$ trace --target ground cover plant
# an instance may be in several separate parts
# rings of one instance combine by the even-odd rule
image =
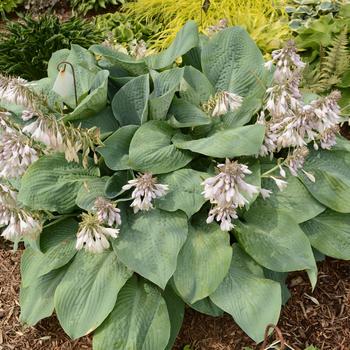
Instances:
[[[0,45],[0,72],[7,74],[19,76],[25,79],[33,80],[42,78],[46,76],[47,64],[52,54],[59,49],[69,48],[71,44],[77,44],[87,48],[97,42],[104,41],[100,31],[95,28],[94,24],[90,23],[83,19],[75,17],[62,21],[55,15],[46,14],[37,18],[29,15],[25,15],[18,21],[7,21],[5,29],[1,32]]]
[[[48,77],[29,83],[20,78],[1,76],[0,93],[2,106],[0,155],[1,169],[0,219],[3,226],[2,236],[14,242],[24,241],[26,246],[21,265],[21,321],[32,326],[55,311],[64,331],[74,339],[94,331],[93,349],[170,349],[181,326],[185,304],[201,312],[217,316],[227,312],[250,337],[258,342],[263,341],[266,325],[277,323],[281,305],[289,297],[283,281],[289,271],[306,270],[313,288],[318,278],[314,250],[336,258],[349,259],[349,174],[350,164],[349,142],[338,135],[341,118],[338,90],[323,96],[303,94],[299,87],[305,65],[300,59],[292,42],[272,54],[272,60],[265,63],[262,53],[246,31],[239,27],[225,28],[210,38],[199,35],[195,22],[187,22],[167,51],[137,59],[102,45],[94,45],[87,50],[77,45],[55,52],[48,65]]]

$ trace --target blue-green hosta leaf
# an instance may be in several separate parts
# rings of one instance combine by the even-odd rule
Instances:
[[[180,82],[183,76],[184,72],[184,68],[175,68],[159,73],[152,71],[151,73],[153,80],[154,86],[154,90],[150,96],[149,103],[150,115],[150,119],[155,120],[165,120],[170,106],[176,91],[178,91],[180,86]]]
[[[125,170],[131,168],[128,164],[129,156],[129,149],[131,140],[139,126],[133,125],[128,125],[120,128],[114,133],[104,141],[104,145],[98,148],[97,150],[104,158],[106,164],[110,169],[115,170]]]
[[[230,158],[247,155],[254,155],[258,153],[263,141],[265,130],[263,126],[256,124],[222,131],[218,131],[211,136],[195,140],[186,141],[180,134],[176,135],[172,140],[177,148],[191,150],[191,151],[213,157],[222,158]]]
[[[202,62],[203,72],[214,86],[218,90],[223,90],[232,92],[244,97],[254,95],[258,92],[263,95],[266,90],[262,82],[266,76],[266,71],[264,67],[264,59],[259,49],[255,43],[244,29],[239,27],[231,27],[220,32],[202,48]]]
[[[211,118],[208,115],[195,105],[183,99],[174,98],[171,105],[169,112],[170,117],[169,120],[169,124],[175,128],[185,128],[211,124],[212,122]]]
[[[292,215],[296,222],[299,223],[306,221],[318,215],[325,210],[324,206],[312,197],[305,187],[296,176],[287,176],[289,177],[285,180],[288,181],[288,186],[283,191],[279,191],[275,183],[272,179],[264,179],[262,186],[263,188],[272,190],[270,197],[264,200],[260,198],[258,198],[260,205],[269,206],[280,211],[284,211]]]
[[[48,210],[54,212],[56,211],[62,213],[68,212],[74,209],[76,197],[80,188],[85,181],[89,181],[95,176],[99,176],[99,168],[91,166],[85,169],[81,165],[74,162],[66,162],[64,154],[58,153],[46,155],[31,165],[21,179],[21,186],[18,197],[19,201],[33,210]]]
[[[245,262],[249,263],[250,257],[242,251],[236,244],[233,249],[233,255],[230,269],[226,277],[214,293],[210,297],[212,301],[222,309],[233,317],[235,321],[254,341],[259,342],[263,340],[266,327],[269,324],[277,324],[280,312],[281,304],[281,289],[279,283],[265,278],[263,276],[252,273],[245,265]]]
[[[236,231],[237,239],[243,247],[245,251],[257,261],[261,265],[273,271],[285,272],[299,270],[307,270],[312,285],[315,285],[317,277],[316,273],[317,269],[310,243],[307,237],[300,228],[296,221],[285,212],[276,210],[257,201],[252,206],[245,216],[245,222],[237,222]]]
[[[181,168],[188,164],[192,159],[190,152],[178,149],[172,144],[171,140],[176,131],[165,122],[159,121],[151,121],[139,127],[131,141],[129,152],[129,164],[132,169],[157,174],[167,173]]]
[[[76,253],[75,245],[76,241],[76,233],[78,229],[78,223],[72,219],[67,219],[54,224],[53,224],[44,229],[40,236],[40,245],[42,252],[27,247],[22,255],[21,264],[21,269],[22,287],[25,288],[36,281],[39,277],[44,275],[67,264],[72,259]]]
[[[169,315],[171,328],[169,341],[165,350],[171,350],[174,344],[182,325],[185,311],[185,305],[181,298],[173,291],[172,287],[168,284],[163,294],[167,307]]]
[[[190,226],[187,239],[179,254],[176,270],[173,277],[176,288],[179,293],[184,300],[190,303],[194,303],[208,296],[215,291],[226,275],[230,266],[232,255],[232,249],[230,245],[230,238],[228,232],[222,232],[217,224],[207,225],[205,223],[201,226]]]
[[[117,196],[125,191],[121,188],[130,180],[133,179],[133,175],[128,171],[121,171],[114,173],[109,179],[106,184],[105,189],[105,193],[106,197],[111,198],[117,197]]]
[[[210,97],[215,95],[215,89],[204,74],[195,68],[191,66],[185,66],[184,71],[184,76],[180,86],[180,94],[181,98],[197,106],[208,101]]]
[[[58,286],[65,274],[67,268],[59,268],[61,269],[54,270],[38,278],[31,284],[25,288],[21,285],[20,296],[21,313],[20,318],[21,322],[27,325],[32,326],[42,319],[51,316],[54,310],[54,294]]]
[[[188,230],[186,215],[180,211],[169,213],[158,209],[154,209],[148,212],[135,214],[124,211],[122,217],[122,224],[119,237],[113,241],[113,247],[117,255],[124,264],[131,269],[164,289],[168,281],[175,271],[179,252],[183,245],[186,239]]]
[[[63,118],[66,121],[74,121],[82,119],[88,118],[103,110],[106,107],[107,99],[108,79],[109,73],[107,70],[101,70],[96,74],[95,78],[90,87],[90,91],[88,95],[80,102],[72,112]]]
[[[201,184],[209,175],[206,173],[197,171],[190,169],[181,169],[165,175],[159,176],[159,183],[166,184],[170,187],[168,193],[163,197],[156,201],[157,206],[161,209],[168,211],[172,211],[181,210],[185,212],[189,218],[194,214],[200,210],[200,209],[206,201],[202,193],[204,188]]]
[[[115,95],[112,101],[112,107],[115,118],[117,119],[121,126],[130,125],[139,125],[146,121],[148,113],[149,84],[149,75],[145,74],[131,80],[122,87]]]
[[[160,69],[165,68],[172,64],[176,59],[198,45],[199,41],[198,34],[198,29],[197,24],[193,21],[188,21],[182,29],[178,33],[175,39],[168,49],[158,54],[152,55],[145,58],[146,63],[149,68],[154,69]]]
[[[195,310],[201,313],[214,317],[218,317],[223,316],[224,312],[223,310],[213,303],[209,297],[206,298],[198,301],[193,304],[189,304],[190,307]]]
[[[105,197],[105,187],[109,177],[103,177],[101,178],[97,177],[85,183],[80,189],[77,195],[76,204],[82,209],[88,211],[92,211],[94,204],[95,200],[99,197]]]
[[[121,290],[118,296],[117,302],[113,310],[103,324],[99,327],[94,336],[93,343],[94,350],[105,350],[109,349],[118,350],[134,349],[147,350],[164,350],[168,342],[170,335],[170,322],[167,309],[165,302],[157,288],[134,275],[125,285]]]
[[[130,277],[132,274],[118,259],[114,252],[108,251],[98,254],[92,254],[81,250],[76,256],[66,273],[63,279],[56,290],[54,298],[55,309],[60,323],[65,331],[71,338],[75,339],[87,334],[94,330],[105,320],[109,313],[113,310],[119,291]]]
[[[310,220],[303,223],[301,227],[308,237],[311,243],[311,245],[324,254],[339,259],[350,260],[350,216],[347,214],[338,213],[331,210],[328,210],[320,215]]]
[[[108,60],[110,62],[111,66],[115,66],[121,68],[129,73],[130,75],[135,76],[141,75],[147,73],[148,71],[146,64],[144,60],[137,60],[130,56],[109,48],[103,45],[93,45],[88,49],[96,55],[101,56]]]
[[[313,174],[315,178],[315,182],[310,181],[307,176],[301,173],[299,177],[312,195],[320,202],[324,205],[336,211],[343,213],[350,213],[350,175],[350,153],[341,151],[312,151],[306,160],[304,167],[306,171]]]

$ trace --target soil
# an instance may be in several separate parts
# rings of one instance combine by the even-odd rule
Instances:
[[[294,273],[289,276],[288,283],[292,296],[283,308],[279,326],[288,345],[292,345],[295,350],[299,350],[311,344],[315,345],[321,350],[350,350],[350,262],[326,258],[324,262],[319,263],[319,275],[317,287],[312,293],[307,277],[304,273]],[[11,245],[0,239],[0,350],[92,350],[91,337],[85,337],[75,341],[70,340],[64,333],[59,325],[55,316],[44,320],[34,327],[23,327],[18,320],[20,311],[18,297],[20,282],[20,274],[19,270],[21,251],[13,252]],[[204,315],[189,309],[186,312],[184,323],[173,350],[182,350],[185,345],[190,345],[192,350],[242,350],[246,345],[258,350],[260,347],[255,344],[242,332],[229,315],[216,318]]]

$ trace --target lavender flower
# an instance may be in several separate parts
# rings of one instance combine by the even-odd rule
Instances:
[[[95,200],[93,210],[97,212],[96,213],[98,218],[101,222],[106,224],[110,227],[121,225],[120,209],[116,208],[116,206],[113,202],[102,197],[99,197]]]

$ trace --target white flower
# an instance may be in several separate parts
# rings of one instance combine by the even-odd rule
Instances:
[[[290,153],[286,159],[286,163],[290,171],[293,176],[297,176],[298,174],[297,175],[298,170],[302,168],[304,164],[305,160],[305,159],[309,153],[307,147],[302,147],[300,148],[296,148],[291,154]]]
[[[6,206],[0,206],[0,216],[3,224],[8,225],[4,230],[1,235],[3,237],[8,240],[16,242],[17,241],[24,237],[34,240],[38,237],[42,230],[42,223],[38,220],[33,217],[30,213],[25,210],[12,210]]]
[[[237,94],[231,93],[227,91],[221,91],[216,94],[214,98],[216,103],[214,108],[212,112],[212,117],[217,117],[225,114],[230,111],[234,111],[238,109],[242,104],[243,98]]]
[[[235,208],[231,205],[224,207],[217,205],[212,208],[209,212],[209,213],[208,217],[206,221],[209,225],[211,223],[215,220],[214,219],[218,222],[220,222],[220,227],[222,231],[229,231],[235,226],[232,224],[232,220],[237,219],[238,219],[237,213]]]
[[[135,39],[129,44],[130,52],[131,56],[135,57],[137,59],[141,59],[145,57],[147,53],[147,49],[146,42],[143,40],[138,41]]]
[[[262,197],[264,200],[268,198],[269,198],[272,193],[272,191],[267,189],[261,188],[260,191],[260,193]]]
[[[3,132],[0,136],[0,177],[9,178],[15,178],[19,177],[24,174],[29,165],[36,161],[38,159],[38,155],[37,151],[28,145],[29,140],[19,133],[12,130],[13,131],[8,130]]]
[[[245,176],[251,174],[251,172],[246,165],[240,164],[235,161],[232,162],[228,159],[226,159],[225,164],[219,164],[217,167],[220,172],[215,176],[207,179],[201,184],[204,185],[204,190],[202,193],[206,199],[208,199],[213,206],[209,213],[207,223],[212,222],[216,217],[216,221],[221,221],[221,230],[228,231],[234,227],[231,221],[238,218],[236,211],[237,207],[243,207],[249,203],[249,199],[259,192],[259,190],[256,186],[249,184],[244,181]]]
[[[119,229],[113,228],[109,228],[102,226],[100,220],[94,215],[86,213],[82,215],[82,221],[79,225],[79,229],[77,233],[77,237],[76,248],[78,250],[84,249],[89,252],[94,253],[101,253],[110,247],[110,244],[108,238],[118,238]]]
[[[270,176],[275,182],[280,191],[282,191],[288,186],[288,182],[274,177],[272,176]]]
[[[132,193],[132,197],[134,200],[131,205],[131,206],[136,214],[139,210],[143,211],[147,211],[153,208],[152,200],[163,196],[167,193],[168,189],[168,185],[158,184],[157,182],[157,178],[153,178],[151,173],[146,173],[144,174],[139,174],[134,180],[129,180],[127,184],[123,186],[123,190],[128,190],[135,187]]]
[[[305,171],[303,168],[302,171],[308,178],[311,182],[315,183],[316,180],[314,175]]]
[[[115,225],[116,226],[121,225],[120,209],[116,208],[116,204],[111,201],[107,200],[108,199],[101,197],[99,197],[95,200],[93,210],[95,210],[98,218],[101,222],[106,224],[111,227]]]
[[[216,25],[209,26],[207,29],[208,36],[212,36],[216,33],[223,30],[228,27],[228,20],[225,18],[221,19],[219,21]]]
[[[61,134],[57,127],[55,127],[55,123],[51,123],[44,118],[37,118],[35,121],[28,125],[23,128],[23,132],[30,134],[34,140],[41,142],[48,147],[55,150],[59,152],[63,150],[63,139]]]
[[[216,176],[206,179],[202,184],[204,187],[203,195],[207,199],[212,203],[216,203],[224,207],[229,203],[233,203],[235,207],[243,207],[249,202],[245,197],[251,198],[260,191],[257,187],[247,183],[243,180],[245,176],[251,174],[251,172],[246,165],[240,164],[235,161],[232,162],[227,158],[225,164],[220,164],[216,167],[221,171]]]
[[[7,186],[3,184],[0,184],[0,204],[1,204],[14,207],[16,206],[17,192],[14,191]]]
[[[22,113],[21,117],[23,121],[27,121],[33,118],[35,114],[33,111],[29,110],[24,110]]]

